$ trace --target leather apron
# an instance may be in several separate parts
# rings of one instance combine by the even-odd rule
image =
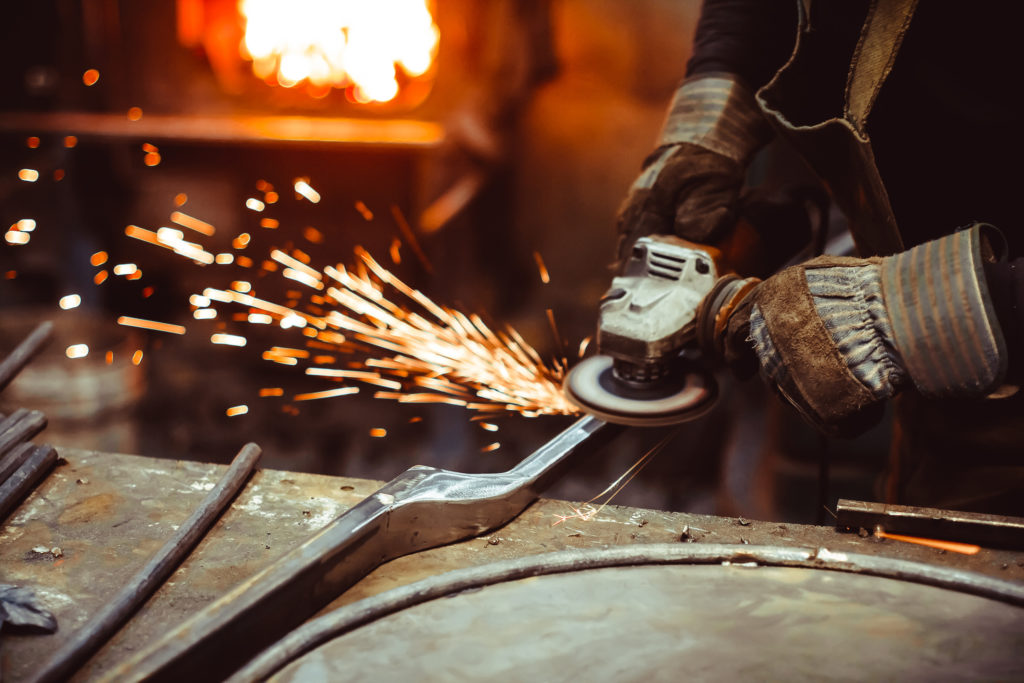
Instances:
[[[918,0],[870,0],[860,35],[839,63],[833,35],[815,31],[814,10],[828,11],[827,3],[812,4],[806,0],[798,2],[800,19],[794,51],[784,67],[756,94],[759,104],[782,137],[786,138],[819,176],[849,220],[850,231],[861,256],[890,255],[905,249],[865,126],[874,102],[892,68]],[[1024,390],[1008,398],[955,401],[925,399],[911,389],[896,400],[889,475],[884,498],[892,502],[1024,515]]]

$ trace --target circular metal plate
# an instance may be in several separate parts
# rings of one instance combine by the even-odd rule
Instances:
[[[612,423],[651,427],[672,425],[692,420],[702,416],[714,405],[718,387],[712,375],[701,372],[685,372],[679,378],[679,383],[667,388],[653,387],[649,390],[638,391],[622,384],[612,373],[613,358],[603,355],[597,355],[587,359],[572,369],[566,378],[563,389],[568,399],[585,412]]]
[[[793,567],[650,565],[594,569],[526,578],[459,593],[404,609],[326,643],[279,671],[273,681],[438,681],[461,680],[541,681],[818,680],[935,680],[1020,679],[1024,672],[1024,609],[986,598],[930,586],[867,575]]]

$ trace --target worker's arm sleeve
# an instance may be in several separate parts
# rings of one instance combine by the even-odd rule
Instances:
[[[1008,355],[1008,367],[1007,382],[1020,385],[1024,382],[1024,258],[1019,258],[1008,262],[990,263],[985,265],[986,278],[995,313],[1005,338]]]
[[[784,63],[791,53],[797,28],[797,0],[705,0],[695,35],[693,53],[687,67],[687,76],[718,72],[737,74],[752,90],[763,86]]]

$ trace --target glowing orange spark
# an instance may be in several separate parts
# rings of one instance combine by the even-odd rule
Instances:
[[[374,215],[364,202],[360,201],[356,201],[354,205],[355,208],[367,222],[372,221],[374,217]]]
[[[480,453],[485,453],[494,451],[500,448],[501,445],[500,442],[494,442],[480,449]]]
[[[126,316],[122,316],[117,319],[117,324],[144,329],[181,335],[185,334],[186,330],[184,326],[142,319]]]
[[[238,249],[242,249],[248,246],[251,238],[248,233],[240,233],[232,242],[233,248]]]
[[[106,281],[109,276],[108,270],[102,270],[95,274],[94,279],[93,277],[94,284],[99,285]]]
[[[73,148],[77,146],[78,140],[76,136],[70,135],[65,137],[63,143],[65,148]]]
[[[369,430],[369,435],[374,438],[381,438],[386,437],[388,431],[384,428],[373,428]]]
[[[874,535],[879,538],[883,538],[900,541],[967,555],[977,554],[982,549],[978,545],[955,542],[896,534],[886,532],[880,528],[876,528]]]
[[[304,238],[308,241],[315,244],[319,244],[323,242],[323,234],[314,227],[308,226],[303,231]]]
[[[242,336],[222,333],[216,333],[211,336],[210,341],[215,344],[236,346],[239,347],[244,347],[247,342],[246,338]]]
[[[546,284],[550,283],[550,277],[541,255],[538,251],[534,251],[533,254],[534,259],[537,265],[542,283]]]
[[[22,245],[27,244],[32,237],[27,233],[15,230],[10,230],[5,233],[5,241],[12,245]]]
[[[187,194],[183,193],[180,193],[175,196],[174,201],[175,206],[180,207],[186,203],[188,199]]]
[[[283,396],[284,391],[283,388],[261,388],[259,391],[259,397],[276,397]]]
[[[321,195],[309,185],[308,179],[303,179],[299,178],[294,181],[294,188],[296,193],[313,203],[319,203],[321,199]]]
[[[75,344],[67,347],[65,352],[67,357],[70,359],[74,359],[86,357],[89,352],[89,347],[85,344]]]
[[[160,154],[154,152],[150,152],[145,155],[143,161],[144,164],[149,167],[157,166],[161,162],[161,158]]]
[[[487,431],[495,432],[499,430],[498,426],[491,423],[481,422],[480,427]]]
[[[207,236],[211,236],[215,234],[215,230],[214,226],[180,211],[176,211],[171,214],[170,218],[172,222],[200,233]]]
[[[314,400],[355,394],[359,392],[359,387],[342,387],[336,389],[300,394],[293,397],[293,400],[298,401]]]
[[[34,149],[38,148],[40,144],[40,138],[33,136],[29,136],[26,141],[27,147]]]
[[[59,305],[61,309],[68,310],[78,307],[81,303],[81,296],[77,294],[70,295],[66,295],[59,300]]]
[[[65,171],[62,169],[55,169],[53,173],[53,178],[55,182],[61,181],[65,176]]]
[[[108,350],[105,355],[105,362],[108,366],[112,364],[114,359],[114,355],[113,351]]]
[[[243,404],[239,405],[230,407],[226,410],[226,416],[231,417],[247,414],[249,409],[247,405]]]
[[[25,168],[19,170],[18,174],[18,178],[26,182],[35,182],[38,180],[39,174],[35,169]]]
[[[114,275],[121,276],[127,276],[138,272],[138,268],[136,264],[130,263],[125,264],[118,264],[114,266],[113,271]]]
[[[130,107],[127,113],[127,117],[129,121],[137,121],[141,119],[143,115],[143,110],[139,107]]]
[[[90,264],[95,267],[100,266],[107,262],[108,258],[108,253],[104,251],[100,251],[93,254],[90,258]]]
[[[87,86],[91,86],[95,85],[98,81],[100,75],[98,69],[87,69],[83,74],[82,78],[83,84]]]
[[[230,264],[234,262],[234,255],[230,253],[218,253],[215,258],[215,263],[222,265],[226,265]]]
[[[267,229],[277,229],[279,226],[279,221],[276,219],[265,217],[260,220],[260,226]]]
[[[245,203],[246,207],[253,211],[262,212],[265,208],[265,204],[261,201],[255,198],[248,198]]]
[[[264,196],[264,200],[266,204],[272,204],[276,203],[279,199],[279,195],[275,192],[271,190],[266,192]]]
[[[22,219],[12,226],[12,229],[15,228],[19,231],[24,232],[33,232],[36,227],[36,221],[33,219]]]
[[[141,364],[144,355],[142,350],[136,350],[133,354],[132,359],[132,363],[137,366]]]

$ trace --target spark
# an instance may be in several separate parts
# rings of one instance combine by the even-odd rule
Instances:
[[[218,253],[215,258],[215,262],[220,265],[226,265],[230,264],[234,262],[234,255],[230,253]]]
[[[90,68],[83,73],[82,80],[84,85],[88,86],[92,86],[96,84],[99,80],[100,74],[98,70],[93,68]]]
[[[132,359],[132,363],[137,366],[141,364],[144,354],[142,350],[136,350],[133,354]]]
[[[171,214],[170,219],[172,222],[200,233],[206,236],[211,236],[215,234],[215,228],[214,226],[199,219],[179,211],[176,211]]]
[[[175,196],[174,201],[175,206],[180,207],[184,205],[188,201],[188,197],[186,193],[180,193]]]
[[[389,248],[389,252],[392,262],[397,265],[401,265],[401,256],[400,252],[401,242],[398,238],[393,239]]]
[[[251,239],[250,235],[247,233],[241,233],[233,239],[232,244],[233,248],[238,249],[242,249],[248,246]]]
[[[114,356],[113,351],[108,350],[105,354],[105,364],[109,365],[113,364]]]
[[[559,520],[551,525],[556,526],[571,519],[579,519],[583,521],[589,521],[602,511],[619,492],[632,481],[654,457],[678,435],[680,428],[673,430],[637,460],[620,476],[601,492],[578,507],[572,507],[573,514],[567,515],[554,515]],[[606,494],[610,495],[596,507],[592,504]]]
[[[355,394],[359,392],[359,387],[342,387],[336,389],[300,394],[293,397],[293,400],[298,401],[314,400]]]
[[[261,313],[250,313],[247,318],[247,322],[251,324],[270,324],[273,322],[273,318],[270,315]]]
[[[262,212],[265,208],[265,203],[255,198],[248,198],[245,203],[246,207],[253,211]]]
[[[215,344],[236,346],[239,347],[244,347],[247,342],[246,338],[241,336],[223,333],[216,333],[211,336],[210,341]]]
[[[108,254],[104,251],[100,251],[93,254],[90,258],[90,264],[95,267],[98,267],[106,263],[108,259]]]
[[[78,140],[76,136],[70,135],[65,137],[63,143],[65,148],[73,148],[77,146]]]
[[[501,445],[500,442],[494,442],[480,449],[480,452],[483,453],[491,452],[499,449]]]
[[[259,391],[259,397],[278,397],[283,396],[284,391],[283,388],[261,388]]]
[[[16,222],[12,228],[16,226],[17,230],[23,232],[33,232],[37,225],[35,219],[22,219]]]
[[[534,259],[537,265],[542,283],[546,284],[550,283],[550,278],[549,273],[545,265],[542,257],[539,251],[534,251],[533,254]]]
[[[967,555],[977,554],[981,549],[979,545],[910,536],[885,532],[881,527],[876,527],[874,534],[875,538],[881,538],[900,541]]]
[[[323,234],[315,228],[311,226],[307,226],[303,231],[303,235],[306,240],[314,244],[321,244],[323,241]]]
[[[189,299],[190,304],[199,308],[204,308],[210,306],[211,300],[207,297],[202,295],[196,294],[192,294]]]
[[[230,286],[232,290],[245,294],[249,293],[252,289],[251,283],[246,281],[233,281]]]
[[[201,308],[193,311],[193,317],[198,320],[204,320],[213,319],[217,317],[217,310],[212,308]]]
[[[321,195],[314,189],[310,186],[307,179],[298,178],[294,182],[294,188],[295,192],[313,203],[319,203],[321,199]]]
[[[370,437],[377,438],[381,438],[386,437],[388,431],[384,428],[370,428],[369,433]]]
[[[78,307],[81,303],[81,296],[77,294],[63,296],[59,301],[59,307],[64,310],[72,309]]]
[[[264,200],[266,204],[272,204],[276,203],[279,199],[279,195],[271,190],[266,192],[264,196]]]
[[[280,225],[278,220],[273,218],[265,217],[260,220],[260,226],[267,229],[277,229]]]
[[[483,429],[487,431],[495,432],[499,429],[497,425],[491,423],[481,422],[479,426]]]
[[[15,230],[10,230],[4,234],[6,242],[12,245],[23,245],[28,243],[31,238],[30,234]]]
[[[114,266],[113,271],[114,275],[123,276],[131,275],[139,271],[135,263],[128,263],[126,264],[119,264]]]
[[[27,147],[34,149],[38,148],[40,144],[40,138],[36,136],[31,136],[27,138],[26,143]]]
[[[159,153],[155,152],[149,152],[144,155],[143,162],[147,167],[151,167],[159,165],[161,161],[161,157]]]
[[[18,178],[26,182],[35,182],[38,180],[39,174],[37,170],[28,168],[24,168],[18,171]]]
[[[127,113],[127,117],[129,121],[137,121],[141,119],[143,115],[143,110],[139,107],[135,106],[128,109]]]
[[[374,215],[364,202],[360,201],[355,201],[354,207],[367,222],[372,221],[374,217]]]
[[[65,176],[65,171],[62,169],[55,169],[53,173],[53,178],[55,182],[61,181]]]
[[[97,272],[93,278],[94,284],[99,285],[106,281],[109,276],[108,270],[102,270]]]
[[[226,410],[226,416],[231,417],[247,414],[249,410],[248,406],[244,404],[234,406],[230,407]]]
[[[86,357],[89,352],[89,347],[85,344],[75,344],[67,347],[65,353],[69,359],[74,359]]]
[[[117,319],[117,324],[144,329],[181,335],[185,334],[186,330],[184,326],[142,319],[126,316],[122,316]]]

